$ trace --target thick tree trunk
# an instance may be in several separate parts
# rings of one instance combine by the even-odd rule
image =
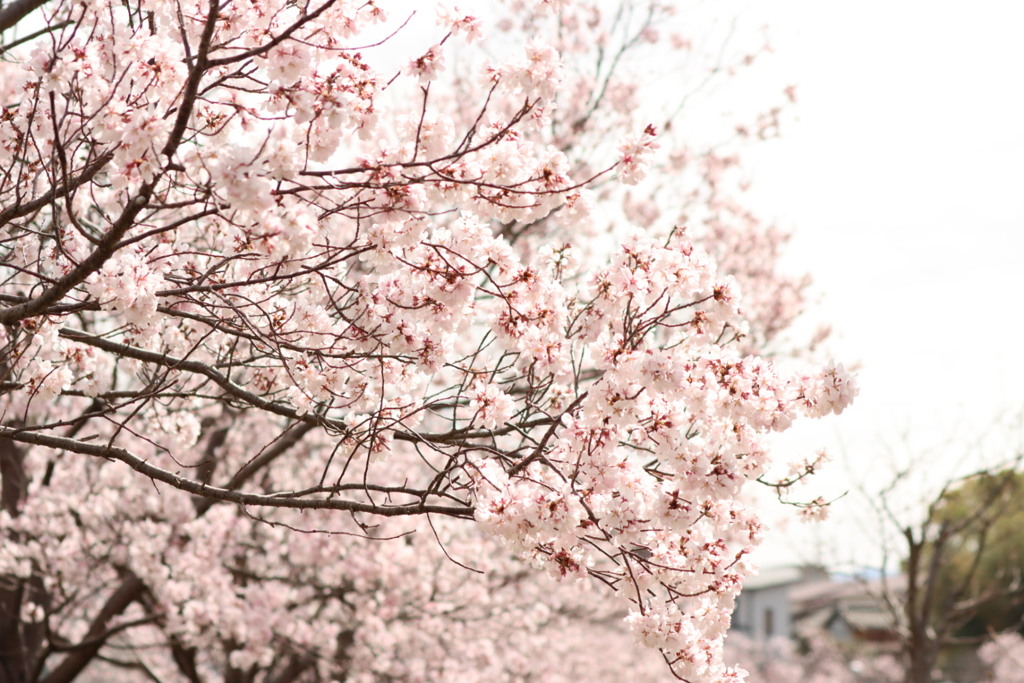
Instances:
[[[932,647],[927,631],[928,625],[927,606],[923,604],[925,596],[919,583],[923,544],[923,539],[916,538],[913,529],[907,527],[903,532],[908,544],[908,555],[906,565],[907,589],[904,608],[909,633],[905,644],[908,668],[906,672],[905,683],[931,683],[931,672],[933,664],[931,655]]]
[[[933,683],[932,673],[935,662],[935,653],[931,643],[922,635],[918,637],[912,637],[908,650],[909,659],[908,668],[905,679],[906,683]]]
[[[39,579],[24,580],[11,576],[0,576],[0,683],[19,683],[32,680],[39,660],[44,634],[43,624],[26,624],[21,621],[21,611],[26,600],[44,605],[46,599]],[[18,516],[21,501],[26,491],[27,481],[23,465],[24,453],[10,438],[0,438],[0,508],[13,518]]]

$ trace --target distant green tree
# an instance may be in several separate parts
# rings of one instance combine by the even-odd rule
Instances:
[[[1009,468],[998,472],[985,472],[962,481],[938,500],[931,518],[936,534],[930,545],[924,546],[925,556],[937,560],[936,609],[946,615],[956,615],[961,622],[955,634],[962,637],[983,636],[990,633],[1021,629],[1024,624],[1024,473]]]
[[[932,683],[943,650],[960,643],[977,643],[992,632],[1020,629],[1024,607],[1024,591],[1022,585],[1024,543],[1024,474],[1018,471],[1019,457],[1012,465],[982,470],[947,482],[927,506],[924,517],[915,524],[900,523],[888,503],[902,474],[880,495],[881,507],[891,523],[899,524],[902,543],[904,585],[897,591],[886,590],[886,597],[892,607],[904,652],[907,683]]]

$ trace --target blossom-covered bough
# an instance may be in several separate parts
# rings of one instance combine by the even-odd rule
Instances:
[[[0,29],[12,29],[0,64],[1,418],[0,680],[70,681],[84,673],[137,680],[522,680],[532,674],[528,636],[594,606],[551,590],[536,575],[589,578],[606,587],[589,601],[617,595],[639,640],[661,651],[676,677],[694,681],[739,679],[721,660],[721,641],[762,525],[739,496],[769,466],[762,437],[798,417],[841,411],[853,393],[841,365],[810,371],[782,370],[764,355],[800,309],[802,285],[773,269],[782,234],[761,225],[735,199],[736,159],[715,149],[695,149],[635,117],[638,96],[625,56],[654,46],[684,54],[686,41],[653,30],[671,7],[633,2],[608,15],[599,3],[507,3],[505,20],[495,18],[487,65],[475,50],[485,22],[452,9],[441,11],[434,44],[410,52],[404,69],[386,66],[410,35],[371,0],[32,1],[0,6]]]

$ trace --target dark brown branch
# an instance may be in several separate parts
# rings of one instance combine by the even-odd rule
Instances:
[[[210,0],[209,11],[194,62],[190,70],[189,77],[184,90],[182,105],[177,114],[174,126],[162,150],[162,154],[168,157],[172,156],[183,137],[189,123],[202,78],[209,65],[208,57],[219,11],[219,0]],[[183,37],[183,42],[187,51],[187,42]]]
[[[36,445],[124,462],[138,472],[151,479],[162,482],[180,490],[209,499],[246,506],[279,507],[298,509],[323,509],[352,511],[384,516],[406,516],[430,513],[467,519],[473,517],[473,509],[465,506],[444,506],[427,504],[423,502],[400,505],[380,505],[340,499],[296,499],[281,495],[246,493],[234,491],[185,478],[155,466],[122,448],[0,426],[0,438],[6,437],[22,443]]]
[[[36,199],[26,202],[13,205],[0,212],[0,227],[7,225],[10,221],[33,213],[52,203],[56,199],[62,198],[79,187],[91,181],[110,161],[113,157],[113,152],[106,152],[89,164],[76,176],[69,182],[53,188]]]
[[[272,39],[264,44],[233,56],[216,59],[209,62],[209,66],[213,67],[231,64],[264,54],[288,38],[298,29],[317,18],[333,4],[336,0],[327,0],[324,4],[312,12],[304,15],[298,19],[294,23]]]
[[[303,423],[294,426],[286,431],[271,445],[265,449],[239,470],[224,487],[228,490],[235,490],[239,488],[260,470],[271,463],[301,441],[303,437],[313,429],[315,425]],[[214,500],[206,498],[198,507],[198,514],[202,515],[208,508],[214,504]]]
[[[100,269],[107,260],[115,253],[118,242],[135,224],[135,219],[149,200],[154,190],[156,180],[141,187],[138,193],[126,206],[118,219],[103,238],[97,242],[96,249],[77,266],[53,285],[38,296],[24,303],[0,310],[0,324],[10,324],[41,313],[71,290],[85,281],[88,276]]]
[[[135,196],[129,201],[104,237],[96,243],[96,249],[66,275],[36,297],[26,302],[0,311],[0,324],[10,324],[41,313],[96,271],[115,253],[122,239],[135,224],[137,216],[148,205],[157,184],[162,176],[162,172],[149,182],[142,185]],[[218,0],[212,0],[195,61],[192,66],[174,126],[161,152],[168,157],[172,156],[183,138],[191,115],[201,79],[207,67],[207,58],[219,10]]]
[[[17,46],[30,42],[35,39],[52,32],[58,31],[74,23],[69,20],[45,27],[28,35],[18,38],[0,47],[0,56]]]
[[[253,407],[303,423],[329,428],[340,433],[348,433],[350,428],[343,422],[308,413],[301,413],[284,404],[268,400],[243,388],[209,365],[199,362],[148,351],[69,328],[62,328],[59,333],[62,337],[103,350],[121,357],[130,358],[176,370],[189,372],[207,377],[233,397]],[[438,434],[424,433],[410,433],[394,430],[394,438],[403,441],[457,444],[471,439],[493,437],[514,431],[555,424],[555,420],[551,418],[542,418],[521,424],[508,425],[494,430],[483,430],[466,428]]]
[[[2,438],[0,442],[0,509],[8,513],[12,518],[18,516],[21,500],[27,491],[28,483],[23,464],[24,454],[11,439]]]
[[[107,640],[98,636],[107,632],[107,624],[124,610],[141,595],[144,588],[142,581],[133,574],[128,576],[106,602],[98,615],[93,621],[83,641],[84,645],[77,648],[66,657],[56,669],[41,679],[41,683],[71,683],[91,662]]]
[[[25,17],[41,7],[46,3],[46,0],[15,0],[0,7],[0,32],[5,31],[17,25]]]

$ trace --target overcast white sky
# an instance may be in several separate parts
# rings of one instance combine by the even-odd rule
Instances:
[[[822,302],[818,313],[835,325],[834,355],[848,364],[861,363],[859,399],[846,414],[825,424],[797,430],[780,445],[800,450],[824,442],[837,456],[846,451],[847,466],[837,462],[825,483],[835,492],[849,487],[855,478],[877,481],[888,473],[881,443],[898,446],[909,438],[912,449],[939,446],[927,458],[932,480],[982,458],[971,442],[999,416],[1019,412],[1024,404],[1024,300],[1024,39],[1024,3],[1004,0],[964,3],[939,0],[860,0],[856,3],[803,0],[765,0],[746,7],[770,24],[776,54],[772,67],[798,86],[797,120],[785,128],[783,139],[758,153],[755,178],[756,202],[794,232],[789,258],[792,268],[811,271]],[[794,531],[770,541],[762,559],[767,565],[795,559],[794,551],[814,558],[809,535],[831,539],[822,559],[841,562],[861,555],[871,539],[850,540],[848,521],[866,514],[852,496],[835,506],[836,521],[813,533]],[[1010,449],[1021,443],[1021,425],[991,440]]]

